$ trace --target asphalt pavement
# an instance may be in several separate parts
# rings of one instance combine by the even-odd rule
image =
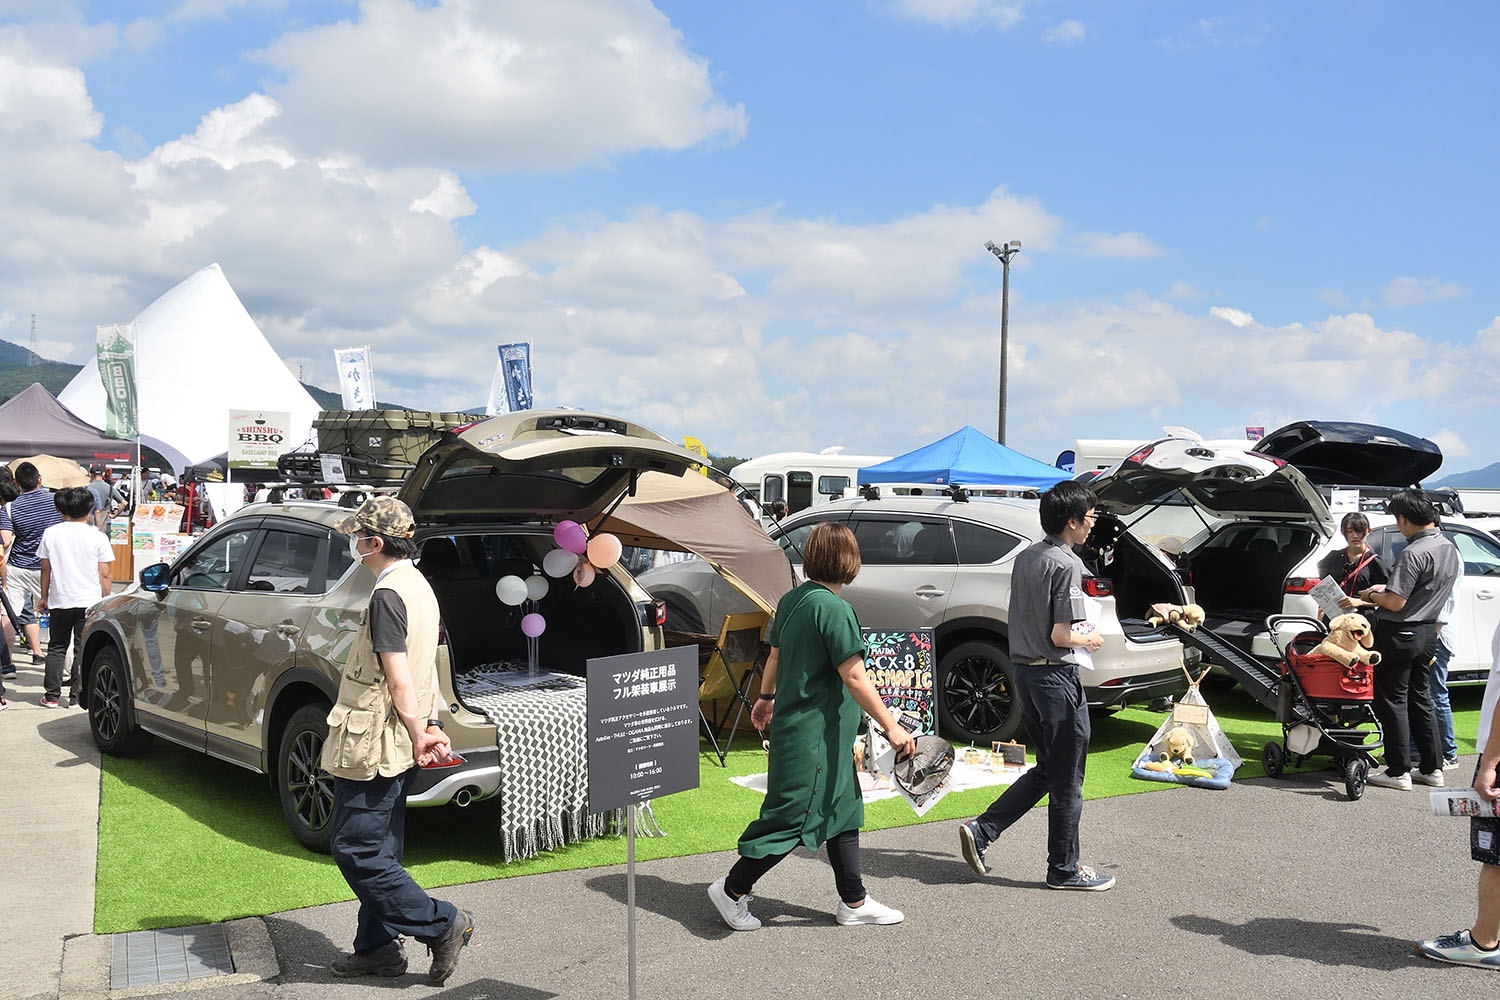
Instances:
[[[728,931],[704,893],[734,858],[722,852],[637,865],[637,994],[640,998],[843,997],[1076,997],[1399,998],[1479,995],[1496,987],[1488,973],[1427,962],[1413,955],[1414,939],[1467,926],[1473,917],[1476,865],[1468,859],[1466,822],[1429,815],[1425,793],[1370,788],[1361,802],[1349,802],[1333,769],[1279,780],[1249,779],[1221,792],[1185,788],[1086,803],[1082,831],[1084,860],[1120,879],[1109,893],[1064,893],[1042,885],[1046,810],[1030,814],[988,850],[993,873],[978,878],[960,860],[955,821],[869,833],[863,839],[864,872],[871,895],[906,912],[906,922],[890,927],[838,927],[831,875],[823,857],[797,853],[765,877],[752,908],[766,926],[748,934]],[[477,1000],[627,997],[627,884],[622,866],[481,882],[433,890],[476,914],[476,936],[446,988],[425,985],[426,949],[408,941],[412,971],[396,980],[332,980],[326,964],[351,939],[356,905],[342,903],[264,916],[260,922],[271,946],[258,981],[204,979],[190,985],[195,997],[229,1000],[391,996],[391,990]],[[0,948],[0,998],[106,996],[89,978],[108,941],[91,935],[99,769],[83,713],[39,707],[39,666],[24,665],[10,708],[0,715],[0,751],[7,763],[0,791],[0,841],[6,844],[4,944]],[[63,976],[65,944],[74,975]],[[1472,757],[1452,777],[1471,774]],[[238,951],[237,969],[253,967]],[[452,810],[455,824],[472,815]]]

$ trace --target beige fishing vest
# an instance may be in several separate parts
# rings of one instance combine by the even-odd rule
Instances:
[[[415,765],[410,736],[394,709],[391,693],[379,657],[375,654],[367,610],[344,668],[336,704],[327,717],[329,730],[321,758],[323,769],[336,776],[354,780],[370,780],[378,774],[387,777],[398,776]],[[438,634],[438,607],[431,586],[409,560],[388,571],[377,583],[374,590],[390,589],[404,601],[407,615],[407,657],[418,711],[434,719],[438,695],[435,663]]]

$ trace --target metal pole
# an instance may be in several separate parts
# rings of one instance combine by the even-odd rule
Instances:
[[[636,1000],[636,959],[635,926],[636,907],[635,902],[635,842],[636,804],[632,803],[627,806],[626,820],[627,826],[627,891],[628,925],[627,943],[628,953],[628,990],[630,1000]]]
[[[1010,256],[1008,253],[1001,257],[1003,266],[1002,311],[998,415],[998,431],[997,442],[1004,446],[1006,440],[1007,406],[1008,316],[1008,293]]]

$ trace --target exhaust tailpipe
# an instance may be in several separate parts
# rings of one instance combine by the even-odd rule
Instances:
[[[474,791],[471,787],[464,787],[456,792],[453,801],[459,808],[466,807],[473,801]]]

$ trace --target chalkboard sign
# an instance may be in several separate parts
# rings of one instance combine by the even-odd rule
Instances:
[[[934,678],[933,660],[934,646],[933,629],[927,628],[898,631],[867,629],[861,630],[866,646],[865,662],[867,674],[894,716],[905,713],[921,720],[918,734],[933,734],[936,728],[935,709],[933,698]]]

